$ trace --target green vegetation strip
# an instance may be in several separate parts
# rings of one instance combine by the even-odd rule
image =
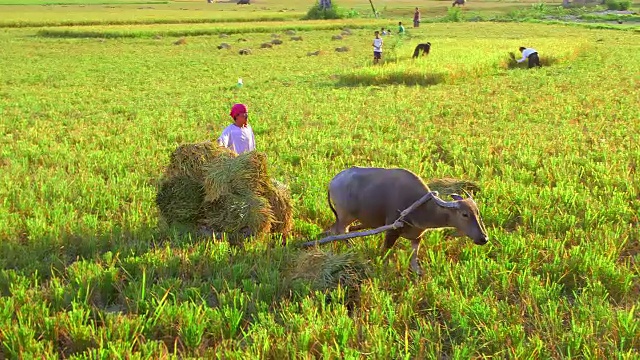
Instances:
[[[59,29],[45,29],[37,31],[37,36],[55,38],[144,38],[156,36],[197,36],[223,34],[260,33],[268,33],[291,30],[301,31],[328,30],[340,30],[344,28],[359,29],[375,29],[388,24],[388,21],[372,21],[370,20],[365,22],[361,21],[342,21],[336,22],[316,21],[307,23],[299,22],[288,24],[252,26],[243,27],[237,26],[228,26],[213,28],[188,28],[169,30],[162,30],[161,28],[137,29],[133,28],[124,30],[85,30],[67,29],[63,30]]]
[[[202,36],[224,34],[267,33],[291,30],[302,31],[327,30],[338,30],[348,27],[354,29],[378,29],[382,26],[388,25],[388,21],[380,20],[369,20],[365,22],[350,22],[346,21],[338,22],[316,22],[312,23],[298,22],[289,24],[269,25],[255,25],[244,27],[237,26],[205,27],[198,28],[162,29],[157,27],[146,29],[130,28],[121,30],[111,29],[88,30],[80,29],[42,29],[35,34],[40,37],[59,38],[148,38],[156,36],[178,37],[183,36]],[[640,32],[640,26],[624,25],[625,26],[604,24],[582,23],[569,22],[554,20],[544,20],[530,19],[525,22],[555,25],[575,26],[586,28]]]
[[[242,22],[256,22],[283,21],[298,20],[302,15],[291,13],[289,14],[246,17],[210,18],[165,18],[114,20],[71,20],[49,21],[29,21],[31,20],[22,21],[0,22],[0,28],[47,27],[78,26],[120,25],[141,25],[164,24],[198,24],[219,23]]]
[[[562,25],[575,27],[579,27],[591,29],[614,30],[629,31],[636,32],[640,32],[640,25],[619,25],[600,23],[589,23],[571,22],[555,20],[537,20],[533,19],[526,22],[533,23],[537,23],[553,25]]]
[[[640,22],[640,15],[624,14],[586,14],[578,16],[582,19],[586,20],[609,21],[618,21],[618,20],[626,22]]]

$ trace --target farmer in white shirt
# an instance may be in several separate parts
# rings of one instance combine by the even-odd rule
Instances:
[[[255,150],[255,138],[251,127],[248,123],[248,114],[246,105],[242,104],[234,104],[229,115],[234,119],[234,123],[225,128],[217,141],[219,145],[230,149],[239,154],[249,151]]]
[[[531,48],[520,47],[519,49],[522,54],[522,58],[516,61],[519,63],[523,62],[528,59],[528,67],[531,68],[535,66],[541,67],[541,66],[537,51],[535,49]]]
[[[375,37],[372,45],[374,49],[374,64],[379,63],[377,62],[381,59],[382,53],[383,40],[380,37],[380,33],[379,31],[375,31]]]

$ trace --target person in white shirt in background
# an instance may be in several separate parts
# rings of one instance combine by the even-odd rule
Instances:
[[[375,31],[375,37],[373,41],[372,45],[374,49],[374,64],[377,64],[381,58],[382,54],[382,51],[383,41],[380,37],[380,33],[379,31]]]
[[[248,115],[247,106],[244,104],[234,104],[229,115],[233,118],[234,122],[225,128],[220,136],[217,140],[218,144],[231,150],[238,154],[241,154],[248,151],[252,151],[256,149],[255,142],[255,137],[252,129],[248,122]]]
[[[519,63],[523,62],[528,59],[528,67],[531,68],[535,66],[540,67],[542,67],[541,66],[538,54],[536,50],[532,48],[530,48],[520,47],[519,49],[522,54],[523,58],[516,60],[518,64]]]

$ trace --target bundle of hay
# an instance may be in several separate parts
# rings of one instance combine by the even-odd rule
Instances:
[[[205,200],[208,204],[203,224],[211,228],[230,233],[259,234],[271,232],[271,225],[276,220],[269,203],[265,196],[268,188],[273,187],[267,173],[266,156],[258,152],[246,152],[232,159],[221,158],[205,165],[206,176],[204,180]]]
[[[204,199],[204,190],[201,184],[188,176],[182,175],[168,178],[162,181],[156,196],[156,204],[160,210],[162,216],[169,222],[183,224],[196,223],[200,217],[201,206]]]
[[[289,190],[286,185],[272,178],[272,186],[266,187],[265,196],[271,208],[274,218],[271,229],[271,233],[278,233],[287,235],[291,232],[293,224],[293,209],[291,202]]]
[[[462,195],[464,191],[466,191],[472,194],[479,192],[480,188],[478,184],[474,182],[470,181],[451,178],[442,178],[440,179],[433,179],[427,184],[430,190],[439,192],[438,193],[442,196],[454,194],[458,194]]]
[[[336,289],[339,285],[346,290],[346,300],[347,304],[356,301],[359,295],[360,286],[363,281],[368,278],[370,269],[368,263],[362,260],[352,252],[348,252],[337,254],[330,251],[323,251],[318,248],[314,248],[300,253],[289,272],[288,278],[293,281],[302,281],[308,285],[312,291],[319,291],[328,292]]]
[[[217,146],[211,143],[201,143],[199,144],[188,144],[179,146],[171,155],[169,164],[165,170],[159,185],[156,202],[161,214],[169,223],[194,224],[202,217],[202,206],[205,196],[204,185],[204,175],[203,166],[208,163],[222,156],[234,156],[235,154],[229,150]]]
[[[177,147],[175,151],[171,154],[169,164],[165,170],[164,175],[167,178],[172,178],[181,175],[191,178],[200,183],[204,182],[204,165],[221,158],[232,158],[236,156],[235,152],[211,142],[203,142],[192,144],[184,144]]]
[[[178,224],[194,228],[205,228],[212,232],[244,237],[251,235],[255,236],[268,233],[277,233],[288,236],[292,228],[293,222],[292,208],[288,189],[282,184],[269,177],[265,153],[253,151],[238,155],[232,151],[211,142],[180,145],[172,154],[168,165],[160,182],[156,200],[161,216],[170,224]]]

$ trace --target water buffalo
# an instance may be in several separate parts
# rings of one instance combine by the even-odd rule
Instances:
[[[362,228],[375,228],[392,224],[400,216],[400,212],[407,208],[431,191],[427,185],[415,174],[409,170],[397,168],[377,168],[351,167],[340,172],[330,182],[328,192],[328,201],[336,219],[328,232],[334,234],[343,234],[349,231],[350,225],[356,220],[360,222]],[[420,274],[422,270],[417,260],[417,255],[421,236],[428,229],[450,227],[456,228],[458,236],[468,236],[479,246],[487,243],[488,237],[477,206],[471,197],[464,199],[454,193],[452,202],[443,200],[436,195],[407,215],[403,227],[386,231],[383,249],[383,255],[393,246],[399,237],[411,240],[413,251],[411,258],[411,269]]]

